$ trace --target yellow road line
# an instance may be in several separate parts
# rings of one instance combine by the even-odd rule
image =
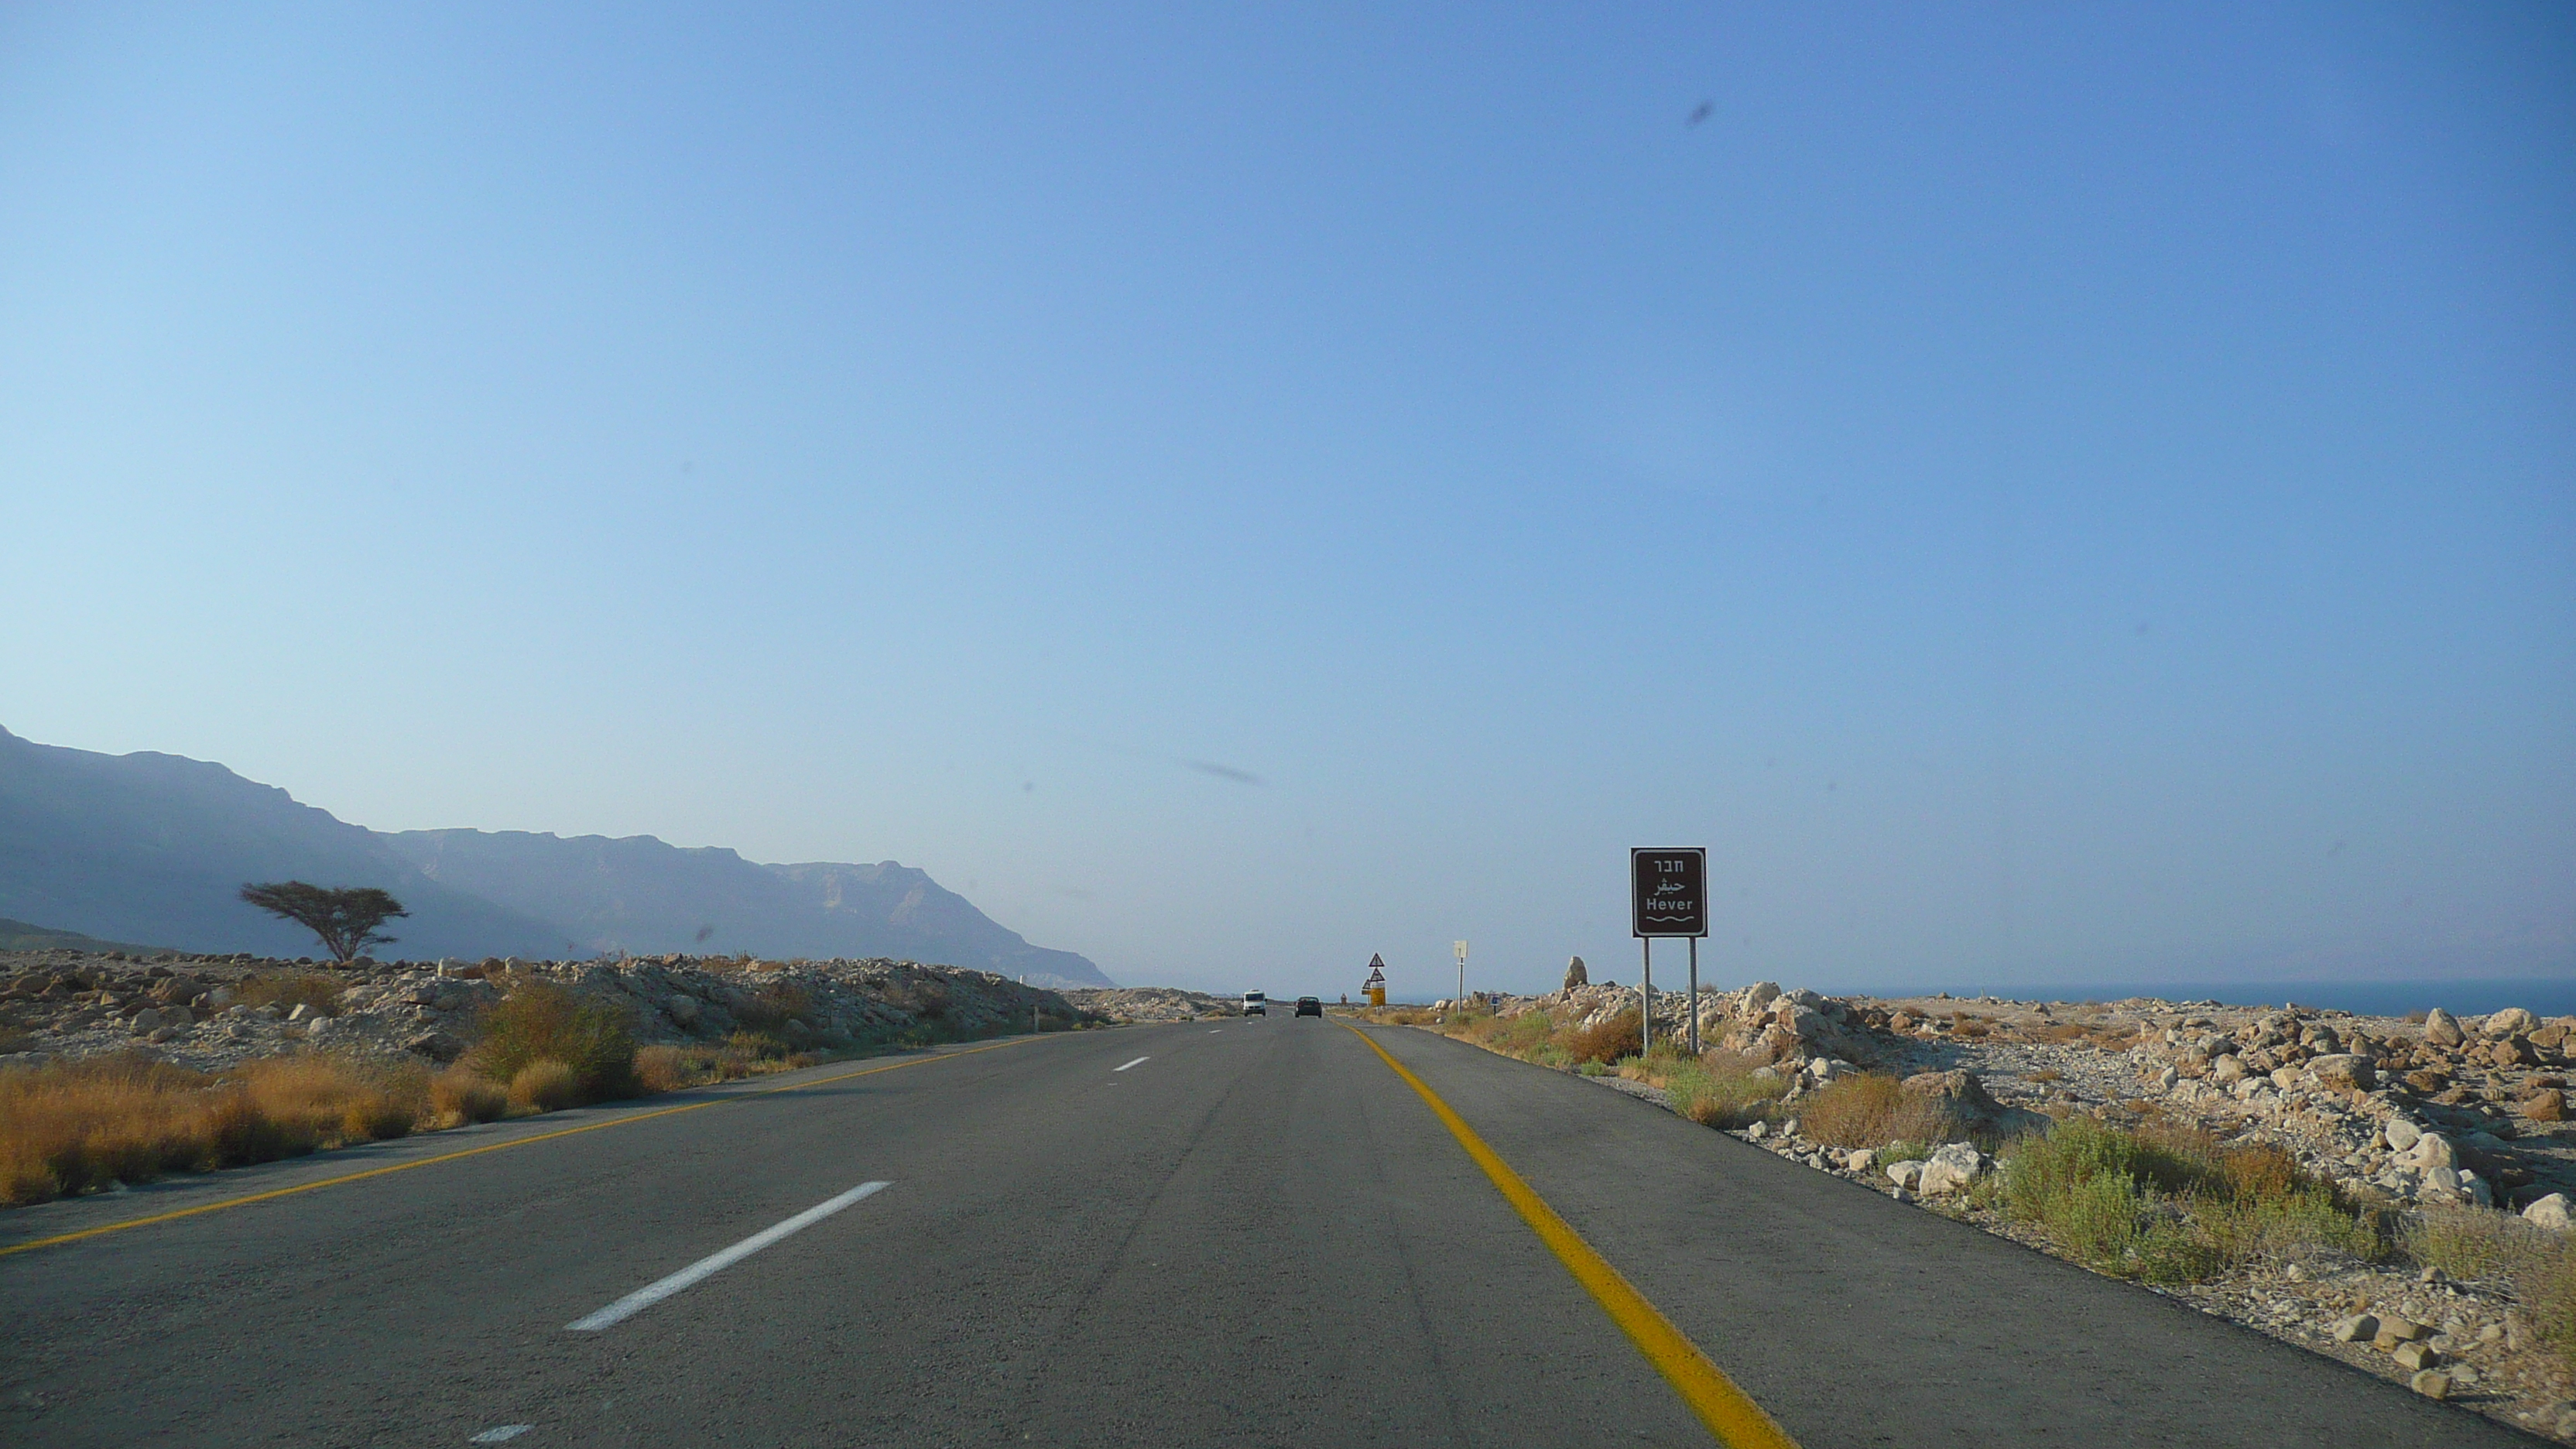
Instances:
[[[1339,1022],[1365,1042],[1393,1071],[1416,1091],[1531,1229],[1681,1397],[1712,1435],[1731,1449],[1799,1449],[1794,1440],[1562,1218],[1424,1082],[1371,1037],[1345,1022]]]
[[[818,1079],[792,1082],[505,1141],[287,1187],[0,1247],[1,1257],[219,1211],[552,1140],[696,1111],[779,1092],[818,1086],[1012,1046],[1035,1038],[1022,1038],[968,1049],[915,1058]]]

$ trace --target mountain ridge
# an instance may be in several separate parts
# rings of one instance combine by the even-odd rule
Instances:
[[[399,952],[409,957],[747,951],[766,956],[898,957],[1026,976],[1036,985],[1105,986],[1109,979],[1086,957],[1032,945],[914,867],[827,862],[763,865],[724,847],[677,847],[648,835],[617,838],[461,829],[376,833],[215,763],[149,751],[115,755],[33,743],[0,728],[0,915],[106,939],[154,941],[189,950],[291,955],[312,949],[303,932],[237,900],[243,881],[290,878],[391,890],[412,912],[393,926]]]

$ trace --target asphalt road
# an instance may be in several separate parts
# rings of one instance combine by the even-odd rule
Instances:
[[[1711,1436],[1403,1081],[1341,1024],[1283,1017],[1042,1037],[829,1082],[870,1062],[815,1069],[759,1095],[0,1258],[0,1441],[13,1445],[458,1445],[521,1425],[520,1445],[1707,1445]],[[2443,1445],[2531,1443],[2487,1421],[1782,1160],[1602,1088],[1405,1029],[1371,1033],[1442,1096],[1522,1177],[1802,1445]],[[0,1246],[668,1107],[668,1100],[431,1137],[0,1215]],[[715,1253],[871,1182],[887,1185],[596,1332],[567,1327]]]

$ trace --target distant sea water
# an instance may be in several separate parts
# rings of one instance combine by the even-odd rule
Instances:
[[[2037,985],[2026,983],[1980,987],[1934,987],[1922,992],[1879,989],[1861,993],[1892,998],[1947,989],[1955,998],[1990,994],[2002,999],[2111,1002],[2132,997],[2152,997],[2172,1001],[2215,1000],[2227,1005],[2302,1006],[2340,1009],[2362,1015],[2400,1017],[2438,1006],[2457,1015],[2481,1015],[2509,1007],[2522,1007],[2542,1016],[2576,1014],[2576,976],[2408,980],[2231,982],[2147,981]]]

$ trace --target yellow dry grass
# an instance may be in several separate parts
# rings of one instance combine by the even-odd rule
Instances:
[[[511,1079],[507,1095],[510,1107],[529,1112],[548,1112],[578,1105],[585,1096],[581,1074],[568,1063],[549,1058],[532,1061],[519,1069]]]
[[[15,1206],[181,1171],[201,1171],[301,1155],[321,1148],[406,1135],[430,1102],[427,1073],[415,1067],[370,1065],[316,1053],[253,1061],[218,1076],[132,1055],[0,1070],[0,1202]]]

